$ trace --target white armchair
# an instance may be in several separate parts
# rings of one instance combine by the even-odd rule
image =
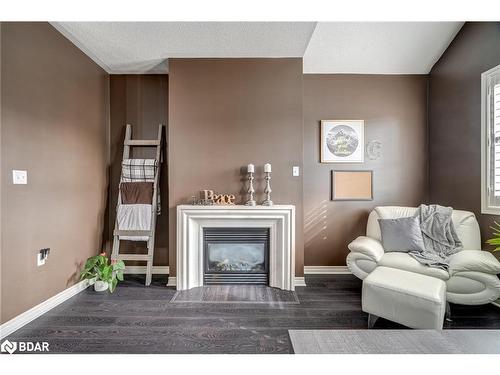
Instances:
[[[500,296],[500,278],[496,275],[500,273],[500,262],[489,252],[480,250],[481,244],[479,226],[473,212],[454,210],[452,214],[452,220],[458,235],[463,244],[463,250],[451,257],[448,271],[423,265],[406,253],[400,252],[385,252],[381,242],[381,236],[377,213],[374,209],[370,214],[368,219],[366,236],[361,236],[357,238],[348,245],[350,251],[346,260],[348,268],[358,278],[363,279],[379,265],[413,272],[438,278],[444,280],[447,286],[447,301],[458,304],[471,305],[478,305],[487,303],[497,300]],[[377,208],[384,211],[384,217],[391,218],[411,217],[418,208],[390,206]]]

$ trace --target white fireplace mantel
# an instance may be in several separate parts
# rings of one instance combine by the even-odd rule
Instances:
[[[203,285],[204,262],[203,239],[203,228],[208,227],[257,227],[270,229],[269,264],[269,285],[284,290],[295,290],[295,206],[291,205],[259,206],[244,206],[240,205],[224,206],[178,205],[177,210],[177,259],[176,282],[177,290],[184,290]]]

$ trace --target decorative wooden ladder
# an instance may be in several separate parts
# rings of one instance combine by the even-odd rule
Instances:
[[[155,240],[156,216],[160,214],[159,185],[160,165],[162,161],[162,154],[161,150],[162,144],[162,132],[163,126],[161,123],[158,128],[158,135],[156,140],[131,140],[132,130],[131,125],[127,124],[126,129],[122,161],[130,158],[130,151],[131,147],[156,147],[156,156],[155,154],[156,166],[155,175],[153,185],[153,192],[151,216],[151,223],[150,230],[119,230],[118,223],[118,208],[121,203],[121,194],[119,189],[117,205],[116,209],[117,213],[117,217],[115,221],[115,227],[113,233],[113,245],[111,258],[114,260],[125,260],[146,261],[146,275],[145,286],[151,285],[153,260]],[[120,247],[120,236],[137,236],[148,237],[147,244],[147,254],[121,254],[119,249]],[[123,178],[123,165],[120,177],[120,184]]]

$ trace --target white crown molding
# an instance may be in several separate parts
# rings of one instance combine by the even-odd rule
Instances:
[[[87,288],[92,283],[88,280],[84,280],[70,287],[19,315],[4,323],[0,327],[0,340],[1,340],[32,321],[69,299]]]
[[[351,273],[347,266],[304,266],[304,274],[351,274]]]
[[[145,274],[146,272],[146,266],[126,266],[124,273],[125,274]],[[169,274],[169,266],[153,266],[152,269],[152,274]]]

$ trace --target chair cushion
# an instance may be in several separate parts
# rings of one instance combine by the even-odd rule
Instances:
[[[446,289],[446,285],[442,280],[438,280],[432,277],[428,277],[410,272],[379,266],[363,280],[363,288],[369,285],[395,293],[409,297],[412,296],[424,300],[440,303],[446,302],[443,296]]]
[[[416,273],[423,275],[431,276],[445,281],[449,279],[449,273],[442,269],[427,266],[420,263],[415,259],[407,253],[399,252],[386,252],[379,261],[378,265],[392,268],[404,270]]]

